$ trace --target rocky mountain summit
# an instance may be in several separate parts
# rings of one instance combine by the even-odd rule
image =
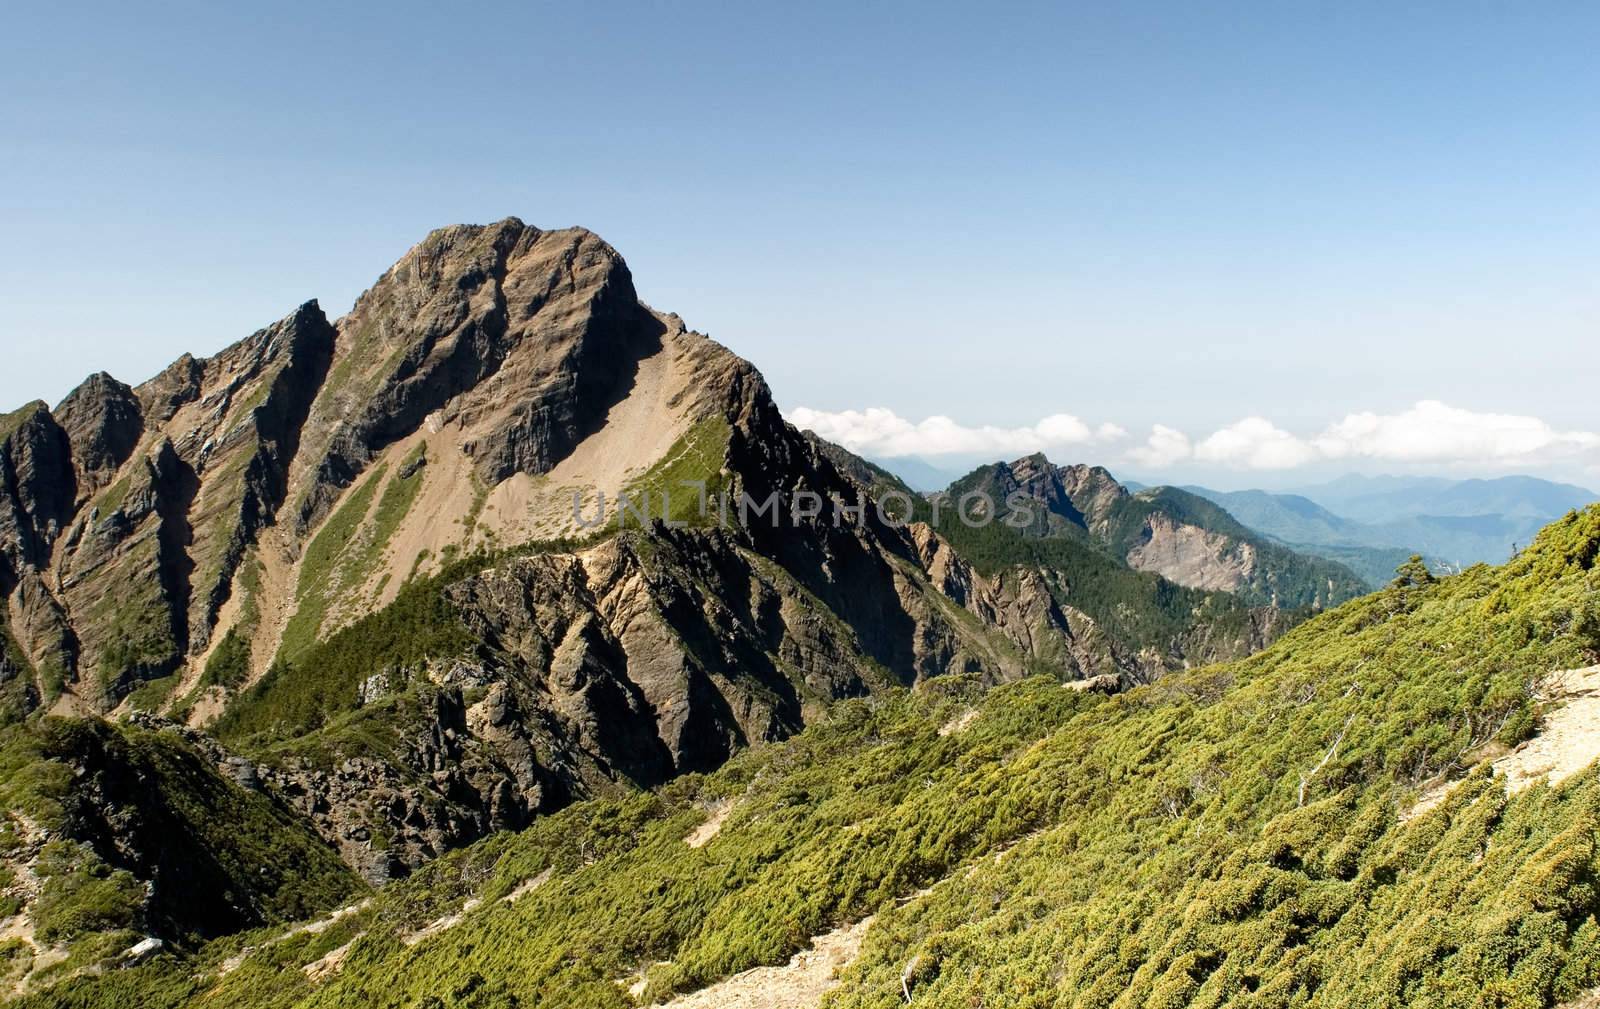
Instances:
[[[0,579],[5,638],[0,653],[0,713],[10,745],[66,768],[87,767],[73,742],[148,753],[147,777],[183,766],[193,796],[213,796],[220,818],[292,822],[347,868],[317,862],[322,893],[386,882],[489,834],[521,828],[576,801],[716,769],[742,748],[795,735],[840,701],[950,677],[991,686],[1038,672],[1107,690],[1151,680],[1172,669],[1255,652],[1297,619],[1288,609],[1340,596],[1342,582],[1286,594],[1287,554],[1126,492],[1103,470],[1026,460],[991,468],[985,479],[1006,494],[1021,489],[1044,505],[1036,530],[990,529],[982,540],[931,519],[924,499],[907,493],[912,515],[892,517],[875,506],[887,475],[785,423],[756,368],[672,316],[644,306],[617,251],[584,229],[544,231],[514,220],[436,230],[384,274],[345,317],[331,321],[314,300],[208,359],[185,356],[137,387],[98,373],[53,408],[37,402],[0,419]],[[49,772],[49,785],[23,784],[13,829],[71,839],[67,870],[123,873],[144,894],[113,918],[167,940],[266,921],[305,904],[246,894],[187,923],[147,832],[127,834],[115,824],[171,820],[155,788],[108,787],[106,773]],[[768,517],[725,523],[718,512],[741,501],[781,503]],[[31,937],[35,959],[66,955],[71,928]],[[231,864],[233,841],[222,828],[200,838],[210,863]],[[625,496],[645,508],[592,525],[585,511]],[[18,888],[17,921],[38,917],[48,885]],[[51,871],[35,851],[12,875],[38,881]]]

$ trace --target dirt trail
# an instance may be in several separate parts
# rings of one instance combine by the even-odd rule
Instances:
[[[1506,774],[1511,791],[1519,791],[1547,776],[1552,786],[1580,772],[1600,756],[1600,665],[1562,672],[1555,679],[1553,687],[1564,703],[1549,714],[1538,735],[1526,741],[1510,753],[1494,761],[1495,771]]]
[[[814,938],[810,949],[797,953],[785,966],[753,968],[707,988],[658,1005],[662,1009],[813,1009],[837,983],[836,973],[854,959],[874,918],[869,918]]]
[[[701,848],[718,835],[734,807],[734,802],[724,800],[713,805],[708,809],[709,817],[684,838],[685,844],[691,848]]]
[[[226,959],[219,965],[217,975],[223,977],[233,972],[257,949],[270,947],[293,937],[306,934],[320,934],[342,920],[367,909],[371,904],[371,899],[367,898],[358,902],[335,909],[322,918],[297,925],[275,936],[256,946],[246,946],[238,953]]]
[[[8,817],[17,825],[17,844],[10,854],[9,863],[14,875],[9,890],[21,899],[21,906],[14,915],[0,920],[0,943],[19,941],[26,949],[27,963],[18,971],[18,962],[0,960],[0,979],[10,972],[17,972],[10,985],[11,995],[20,995],[26,991],[33,977],[69,957],[69,947],[46,945],[36,937],[33,908],[41,893],[44,881],[36,872],[41,850],[51,835],[22,811],[14,810],[0,816],[0,824]]]
[[[1600,757],[1600,664],[1558,673],[1551,678],[1549,688],[1557,705],[1547,712],[1538,734],[1491,762],[1494,772],[1505,776],[1508,791],[1516,793],[1543,779],[1554,785],[1582,771]],[[1453,781],[1428,790],[1405,816],[1408,820],[1438,805],[1453,787]]]

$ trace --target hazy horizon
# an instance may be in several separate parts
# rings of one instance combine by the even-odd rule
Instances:
[[[1152,470],[1106,462],[1087,454],[1057,451],[1043,453],[1050,461],[1059,465],[1089,464],[1105,466],[1119,482],[1151,486],[1200,486],[1220,492],[1254,490],[1314,497],[1314,492],[1344,480],[1389,481],[1437,481],[1443,484],[1478,480],[1491,481],[1529,478],[1583,490],[1600,498],[1593,482],[1561,480],[1531,472],[1488,473],[1412,472],[1378,468],[1319,468],[1308,471],[1273,472],[1226,470],[1198,473],[1181,470]],[[866,456],[867,460],[901,477],[922,491],[939,489],[985,465],[1014,462],[1022,456],[974,456],[933,461],[917,456],[892,457]],[[921,486],[908,474],[936,473],[942,478],[942,484]]]

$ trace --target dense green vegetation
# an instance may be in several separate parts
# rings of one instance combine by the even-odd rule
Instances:
[[[705,984],[757,963],[781,963],[812,936],[877,912],[860,957],[826,1005],[883,1009],[903,1004],[902,984],[919,1006],[1548,1006],[1600,983],[1599,773],[1509,796],[1479,763],[1537,730],[1541,684],[1552,671],[1593,663],[1600,654],[1600,507],[1556,524],[1512,564],[1437,580],[1416,564],[1385,589],[1312,620],[1252,659],[1177,674],[1114,698],[1071,692],[1043,676],[981,694],[959,678],[935,679],[918,691],[844,703],[796,739],[743,752],[713,776],[681,778],[656,792],[581,803],[518,834],[492,837],[382,891],[335,936],[262,943],[225,977],[216,968],[241,940],[215,942],[190,963],[168,958],[145,967],[79,980],[23,1005],[264,1006],[630,1006],[625,988],[644,970],[648,999]],[[701,849],[683,842],[714,801],[734,804],[723,830]],[[300,967],[353,939],[340,971],[318,986]],[[1464,778],[1438,806],[1409,819],[1405,813],[1424,790]],[[464,910],[460,922],[410,946],[402,940],[429,923]]]
[[[217,685],[228,689],[235,689],[249,678],[250,647],[249,639],[235,628],[230,627],[208,661],[202,674],[201,686]]]

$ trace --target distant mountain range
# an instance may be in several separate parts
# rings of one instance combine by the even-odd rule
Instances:
[[[1257,490],[1222,492],[1192,485],[1184,489],[1219,504],[1246,526],[1294,548],[1345,563],[1373,584],[1381,584],[1410,553],[1421,553],[1436,567],[1461,567],[1480,562],[1500,563],[1530,541],[1539,528],[1600,498],[1593,490],[1520,475],[1490,479],[1451,480],[1442,478],[1352,475],[1290,493],[1273,493]]]
[[[1186,492],[1220,506],[1234,520],[1268,540],[1345,565],[1373,587],[1383,585],[1409,556],[1420,553],[1438,570],[1505,561],[1544,525],[1600,498],[1600,493],[1578,486],[1526,476],[1457,480],[1441,477],[1350,474],[1329,482],[1278,492],[1258,490],[1222,491],[1194,485],[1160,489],[1165,492]],[[966,479],[922,458],[904,457],[876,462],[918,491],[929,493],[950,488]],[[1131,480],[1120,483],[1129,493],[1142,495],[1153,488]]]
[[[965,470],[944,468],[919,457],[906,456],[889,459],[871,459],[872,464],[896,477],[915,491],[927,493],[943,490],[964,474]]]
[[[1413,477],[1348,475],[1331,482],[1299,489],[1299,493],[1348,518],[1366,522],[1386,522],[1398,517],[1424,515],[1458,517],[1473,517],[1494,514],[1511,518],[1538,519],[1542,523],[1600,499],[1600,494],[1586,488],[1525,476],[1456,480],[1433,477]]]

